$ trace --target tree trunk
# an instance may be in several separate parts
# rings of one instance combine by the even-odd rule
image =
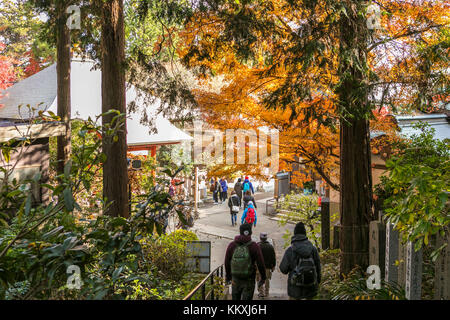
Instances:
[[[112,109],[117,110],[122,114],[126,114],[126,99],[125,76],[124,64],[125,60],[125,44],[123,6],[123,0],[112,0],[103,2],[102,11],[102,38],[101,42],[102,50],[102,112],[105,113]],[[126,123],[124,118],[124,122],[123,127],[118,131],[116,139],[107,138],[105,132],[103,134],[103,143],[102,148],[106,156],[106,160],[103,166],[103,197],[110,204],[105,213],[112,216],[120,216],[129,217],[127,186],[128,182],[127,159]],[[102,124],[108,127],[115,115],[107,115],[102,117]]]
[[[358,0],[349,0],[346,4],[346,15],[341,15],[340,54],[340,68],[341,82],[336,92],[339,96],[341,113],[340,136],[340,205],[341,217],[340,247],[341,251],[340,268],[341,274],[348,274],[354,267],[359,266],[365,269],[369,263],[369,222],[371,214],[372,190],[370,141],[370,132],[368,118],[371,108],[368,98],[367,80],[368,72],[366,49],[368,32],[365,18],[357,13],[362,10],[363,1]]]
[[[341,154],[340,179],[340,207],[341,217],[340,221],[341,227],[340,238],[341,260],[341,274],[346,274],[358,265],[364,269],[369,265],[369,220],[371,209],[372,187],[371,179],[369,127],[367,120],[361,119],[353,121],[349,124],[344,121],[341,122],[340,142]]]
[[[57,114],[65,125],[65,136],[57,136],[57,173],[61,175],[64,171],[64,167],[70,158],[71,152],[71,126],[70,122],[71,116],[71,101],[70,82],[71,62],[70,43],[71,45],[70,35],[70,31],[66,25],[67,15],[65,11],[66,7],[62,1],[58,6],[57,37]]]

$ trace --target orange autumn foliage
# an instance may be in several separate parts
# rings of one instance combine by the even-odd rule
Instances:
[[[289,21],[301,21],[302,12],[291,10],[287,1],[269,1],[264,10],[253,9],[249,6],[236,9],[231,3],[228,10],[246,10],[275,24],[276,36],[264,37],[256,32],[252,35],[258,39],[247,46],[255,53],[248,61],[238,56],[232,42],[217,43],[216,39],[224,36],[225,25],[222,17],[211,14],[198,13],[180,34],[186,46],[179,48],[179,55],[187,60],[189,65],[208,72],[199,72],[199,82],[205,87],[193,91],[205,121],[218,129],[271,127],[280,131],[280,169],[292,170],[295,163],[305,166],[303,171],[298,171],[294,181],[300,184],[310,178],[312,173],[318,174],[331,185],[331,181],[337,181],[339,165],[339,109],[332,88],[339,82],[338,57],[336,46],[339,40],[330,34],[316,43],[322,47],[320,54],[316,55],[310,65],[300,65],[295,68],[305,70],[299,75],[290,73],[286,67],[287,61],[292,62],[296,44],[288,41],[295,28]],[[384,139],[373,139],[372,151],[376,153],[397,138],[395,121],[378,111],[383,108],[388,114],[394,109],[408,109],[423,93],[423,87],[431,72],[445,69],[445,61],[436,58],[424,71],[423,50],[442,40],[441,27],[448,26],[448,18],[441,13],[447,8],[444,3],[437,1],[405,1],[383,0],[378,2],[384,12],[381,17],[382,29],[373,33],[372,43],[367,45],[367,51],[372,92],[370,98],[373,102],[373,116],[370,123],[372,131],[383,131]],[[308,87],[309,91],[304,96],[292,95],[290,101],[283,101],[283,107],[267,109],[263,98],[278,90],[292,90],[284,85],[287,79],[292,79],[292,86]],[[236,171],[257,175],[263,175],[261,167],[245,165],[221,165],[211,169],[220,176]],[[314,9],[317,20],[324,19],[329,13],[327,1],[318,1]],[[208,88],[209,81],[217,75],[223,76],[223,85],[215,91]],[[448,99],[448,95],[432,95],[435,103]],[[203,51],[196,52],[189,49],[198,42]],[[323,24],[325,34],[328,26]],[[310,40],[307,32],[304,37]]]

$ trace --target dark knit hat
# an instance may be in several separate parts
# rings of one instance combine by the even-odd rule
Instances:
[[[294,235],[299,234],[301,234],[306,235],[306,231],[305,226],[302,222],[300,222],[296,224],[294,231]]]
[[[240,225],[240,235],[245,235],[247,236],[252,234],[252,225],[247,223]]]

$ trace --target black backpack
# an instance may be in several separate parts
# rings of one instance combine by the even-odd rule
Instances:
[[[309,288],[314,287],[318,285],[317,274],[316,267],[311,253],[309,257],[303,257],[299,256],[298,261],[296,266],[292,272],[291,280],[291,284],[300,288]]]

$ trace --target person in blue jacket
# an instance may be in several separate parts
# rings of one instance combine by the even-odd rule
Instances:
[[[224,179],[226,178],[222,178],[221,177],[220,182],[222,189],[222,191],[220,197],[222,202],[226,200],[228,198],[227,195],[227,188],[228,190],[227,181]]]
[[[252,183],[250,181],[248,176],[246,176],[244,181],[243,184],[243,190],[244,194],[247,190],[251,190],[252,194],[254,194],[254,189]]]
[[[248,212],[250,209],[253,210],[254,214],[254,219],[252,223],[255,228],[256,226],[257,220],[257,216],[256,211],[254,207],[253,202],[250,201],[248,204],[247,208],[244,211],[241,218],[241,224],[248,223],[248,222],[246,219]]]

